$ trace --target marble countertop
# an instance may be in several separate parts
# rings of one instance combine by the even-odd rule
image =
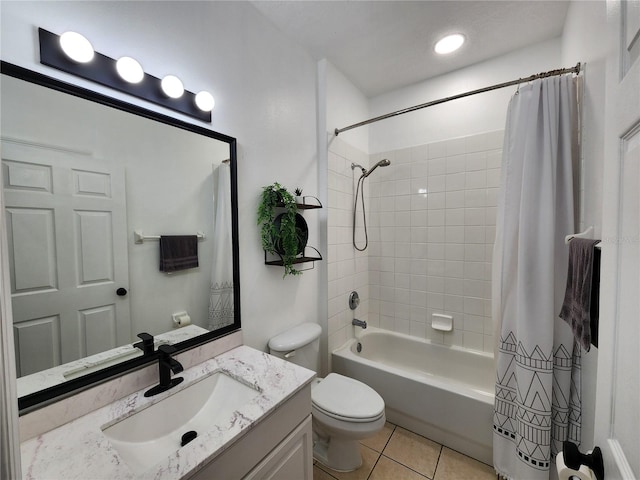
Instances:
[[[18,398],[62,383],[68,380],[89,372],[96,368],[105,368],[111,365],[142,356],[143,352],[137,348],[132,343],[112,349],[38,372],[18,378],[17,382]],[[210,332],[205,329],[196,325],[190,325],[154,336],[154,349],[163,344],[175,344],[183,341]]]
[[[186,380],[171,390],[150,398],[143,397],[145,389],[125,397],[62,426],[22,443],[21,448],[23,478],[48,480],[151,479],[166,480],[179,479],[198,470],[209,462],[314,378],[316,373],[246,346],[240,346],[189,369],[180,374]],[[113,424],[181,390],[202,377],[220,371],[257,389],[260,393],[255,399],[237,409],[225,424],[203,434],[142,474],[134,474],[102,432],[102,427]]]

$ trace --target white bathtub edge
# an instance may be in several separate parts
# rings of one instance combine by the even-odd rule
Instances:
[[[387,365],[381,360],[373,360],[359,356],[351,347],[358,341],[365,342],[367,332],[363,332],[362,337],[350,340],[332,352],[332,370],[336,372],[359,380],[376,390],[385,400],[387,418],[389,422],[428,438],[445,446],[492,466],[493,456],[493,434],[492,423],[494,398],[492,394],[455,381],[436,375],[411,372],[411,367],[406,371],[399,366]],[[371,329],[377,333],[416,340],[411,337],[378,329]],[[423,341],[427,348],[443,346]]]

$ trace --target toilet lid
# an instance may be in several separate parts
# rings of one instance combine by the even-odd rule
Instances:
[[[327,414],[344,418],[345,420],[352,419],[357,420],[378,418],[384,411],[384,401],[380,395],[370,387],[360,381],[331,372],[326,378],[318,383],[312,390],[312,402],[315,407]]]

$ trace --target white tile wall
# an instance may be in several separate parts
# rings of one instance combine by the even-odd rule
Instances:
[[[330,150],[330,177],[341,178],[330,185],[329,243],[343,253],[337,257],[329,254],[330,272],[337,269],[333,264],[357,260],[362,268],[368,267],[368,285],[355,283],[365,280],[349,264],[338,271],[345,276],[340,289],[330,287],[330,320],[329,347],[333,349],[353,335],[346,299],[352,287],[362,289],[361,296],[364,300],[357,312],[358,317],[367,320],[371,325],[428,339],[440,343],[491,352],[493,348],[490,297],[491,255],[495,233],[497,194],[499,185],[503,131],[498,131],[371,155],[367,162],[363,153],[343,145]],[[332,228],[336,226],[337,218],[344,218],[349,226],[354,191],[351,162],[372,164],[383,158],[391,160],[391,166],[379,169],[369,177],[365,187],[370,198],[367,208],[369,231],[369,247],[364,256],[349,248],[351,238],[338,238]],[[432,313],[444,313],[454,316],[453,332],[439,332],[431,328]],[[334,204],[331,199],[340,199],[340,204]]]
[[[390,267],[379,259],[380,232],[369,227],[369,248],[364,252],[357,251],[352,244],[352,230],[355,184],[360,175],[360,169],[352,170],[350,164],[355,163],[368,168],[369,155],[349,145],[339,138],[334,138],[329,146],[328,201],[328,287],[329,297],[328,342],[329,352],[343,344],[346,340],[353,337],[354,329],[350,322],[355,317],[369,322],[369,311],[373,309],[377,312],[380,304],[372,305],[370,301],[370,268],[369,255],[372,251],[373,237],[377,240],[375,265],[376,295],[380,295],[381,273]],[[359,201],[356,233],[359,245],[364,245],[364,231],[362,226],[361,205]],[[349,293],[354,290],[358,291],[361,302],[355,313],[350,310],[348,304]],[[369,196],[374,186],[368,181],[365,186],[365,207],[368,219],[372,216],[369,212],[371,206]],[[395,194],[395,182],[375,184],[376,191],[385,191],[391,195]],[[388,221],[393,221],[395,209],[388,210]],[[391,235],[389,242],[392,246],[395,240],[392,228],[386,235]],[[376,211],[382,212],[380,204],[375,202]]]

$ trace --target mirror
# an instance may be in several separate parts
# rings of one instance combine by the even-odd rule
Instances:
[[[1,119],[3,190],[8,243],[20,409],[30,408],[153,361],[156,354],[144,355],[136,334],[144,332],[154,335],[155,347],[166,342],[184,350],[240,328],[235,139],[221,134],[106,97],[3,62],[1,88]],[[197,267],[169,273],[160,272],[160,235],[197,235]],[[194,252],[177,252],[186,257]]]

